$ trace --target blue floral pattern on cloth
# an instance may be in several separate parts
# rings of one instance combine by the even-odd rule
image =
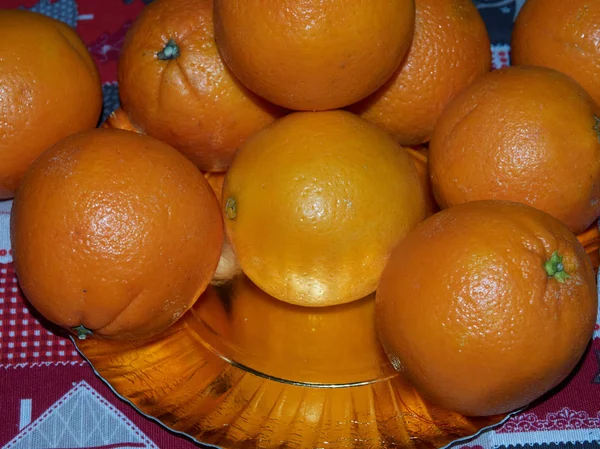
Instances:
[[[49,0],[41,0],[30,8],[25,8],[21,7],[21,9],[28,9],[34,12],[40,13],[61,21],[69,25],[70,27],[75,28],[77,24],[78,16],[78,8],[76,0],[59,0],[52,2]]]
[[[510,37],[513,23],[520,9],[526,0],[474,0],[475,3],[482,17],[486,24],[490,38],[492,44],[505,44],[510,42]]]
[[[103,111],[101,121],[101,123],[105,121],[111,113],[119,107],[120,103],[119,97],[118,86],[116,82],[102,84],[104,85],[102,87],[104,101],[103,102]]]

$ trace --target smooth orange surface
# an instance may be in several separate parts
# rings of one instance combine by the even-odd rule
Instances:
[[[231,74],[222,61],[214,41],[212,0],[156,0],[145,7],[128,32],[121,53],[118,78],[121,104],[134,125],[147,134],[172,145],[183,153],[203,171],[223,171],[228,167],[237,147],[248,137],[262,128],[284,112],[256,96],[241,85]],[[168,59],[159,59],[159,54],[165,51],[170,39],[180,53]]]
[[[216,196],[219,201],[221,200],[222,190],[226,172],[204,172],[204,175],[209,184],[212,188]]]
[[[600,2],[593,0],[527,0],[521,9],[514,25],[511,40],[511,63],[543,66],[556,69],[572,77],[581,84],[596,101],[600,104]]]
[[[375,298],[373,294],[357,301],[330,307],[305,307],[289,304],[271,297],[256,286],[244,275],[233,281],[230,307],[231,331],[232,359],[247,367],[277,378],[297,382],[328,384],[339,384],[370,381],[387,377],[394,373],[378,340],[375,328],[374,311]]]
[[[318,0],[215,0],[215,35],[220,53],[237,78],[252,91],[274,103],[295,110],[323,110],[343,107],[362,99],[383,85],[398,67],[412,39],[415,13],[414,0],[386,0],[325,2]]]
[[[561,222],[541,211],[519,203],[496,201],[475,201],[444,210],[422,222],[396,246],[381,278],[376,298],[376,317],[379,336],[394,365],[426,398],[443,407],[468,415],[483,416],[512,411],[533,401],[565,379],[582,355],[593,333],[598,305],[595,276],[585,251],[575,236]],[[546,273],[544,265],[556,251],[562,257],[563,269],[569,277],[562,282]]]
[[[433,191],[437,202],[443,208],[473,200],[488,199],[512,200],[525,203],[547,212],[563,221],[575,234],[584,231],[600,214],[600,130],[598,126],[600,108],[578,84],[567,76],[552,69],[526,66],[516,66],[493,71],[479,78],[454,98],[443,112],[437,124],[429,146],[429,165]]]
[[[407,152],[382,130],[349,112],[337,110],[322,112],[297,112],[284,117],[246,141],[240,148],[225,178],[222,197],[223,213],[228,235],[243,271],[255,283],[268,294],[284,301],[300,305],[321,306],[339,304],[359,299],[375,290],[382,269],[393,246],[414,226],[426,216],[425,194],[414,162]]]
[[[162,331],[179,318],[196,300],[211,280],[219,259],[223,237],[223,226],[217,199],[201,172],[176,150],[152,138],[123,130],[97,129],[71,136],[56,144],[36,161],[26,175],[13,203],[11,218],[11,238],[15,268],[20,285],[27,299],[47,319],[67,328],[83,325],[99,337],[118,339],[142,338]]]
[[[373,94],[349,109],[392,133],[402,145],[415,145],[429,141],[434,126],[443,109],[452,98],[477,77],[489,71],[491,67],[491,49],[486,27],[472,0],[415,0],[416,7],[414,36],[406,56],[392,78]]]
[[[61,139],[73,133],[95,127],[100,117],[102,94],[100,79],[97,69],[86,47],[77,34],[66,24],[43,15],[28,11],[13,9],[1,9],[0,15],[0,199],[12,198],[27,168],[39,154]]]

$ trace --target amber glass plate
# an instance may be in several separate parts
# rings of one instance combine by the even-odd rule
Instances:
[[[242,275],[224,285],[209,288],[190,311],[165,333],[150,340],[124,343],[91,339],[76,342],[81,352],[116,393],[133,404],[141,412],[156,419],[169,428],[186,434],[199,442],[227,448],[435,448],[445,446],[454,440],[473,435],[483,428],[499,423],[505,416],[470,418],[428,404],[391,366],[378,343],[374,326],[374,297],[370,296],[350,304],[325,308],[306,308],[288,305],[268,296]]]

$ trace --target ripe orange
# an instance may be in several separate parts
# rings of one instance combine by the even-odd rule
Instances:
[[[417,170],[425,196],[426,204],[426,217],[440,210],[435,200],[431,186],[428,164],[428,150],[420,148],[421,149],[406,147],[405,149],[412,158]]]
[[[451,99],[477,77],[489,71],[491,67],[491,54],[489,37],[484,23],[472,0],[416,0],[415,28],[414,37],[407,54],[399,68],[387,83],[373,94],[357,104],[351,106],[350,110],[391,132],[402,145],[415,145],[428,141],[438,118],[444,108]]]
[[[209,283],[218,263],[223,239],[223,224],[216,198],[204,177],[191,162],[174,149],[150,137],[123,130],[96,129],[73,135],[59,142],[37,159],[26,174],[14,200],[11,217],[11,237],[15,268],[20,285],[26,297],[41,314],[54,323],[85,334],[114,339],[143,338],[160,332],[177,320],[195,301]]]
[[[600,265],[600,230],[598,222],[594,222],[588,229],[581,233],[577,234],[578,239],[583,246],[589,258],[591,263],[594,270],[597,271]]]
[[[97,69],[86,47],[77,34],[66,24],[40,14],[24,10],[12,9],[2,9],[0,14],[0,109],[2,116],[0,126],[0,199],[12,198],[27,168],[39,154],[61,139],[73,133],[94,128],[99,120],[102,104],[101,83]]]
[[[146,133],[173,146],[184,154],[203,171],[223,171],[228,167],[237,147],[248,137],[272,121],[284,112],[249,92],[236,80],[222,62],[214,40],[212,0],[156,0],[145,7],[129,30],[121,52],[118,75],[121,104],[134,126]]]
[[[384,131],[351,113],[341,110],[317,112],[295,112],[281,119],[247,140],[240,148],[224,180],[222,202],[227,232],[243,272],[264,291],[281,300],[300,305],[323,306],[345,303],[358,299],[374,291],[392,246],[426,215],[425,195],[413,159]]]
[[[549,67],[560,71],[572,77],[584,87],[597,103],[600,103],[600,2],[585,0],[527,0],[519,12],[513,28],[511,40],[511,62],[516,65],[524,64]]]
[[[563,223],[543,212],[524,204],[491,200],[466,203],[440,212],[421,223],[396,246],[382,275],[376,298],[376,321],[380,338],[393,364],[427,398],[441,406],[468,415],[485,416],[512,411],[529,403],[560,383],[572,370],[582,355],[593,333],[597,310],[597,296],[595,276],[583,247]]]
[[[101,126],[101,128],[118,129],[136,132],[142,134],[144,133],[134,126],[131,122],[127,114],[123,109],[119,107],[111,113],[104,123]],[[208,171],[203,173],[206,179],[209,183],[218,199],[220,200],[221,196],[222,185],[224,180],[225,172],[214,172]]]
[[[205,172],[204,175],[209,184],[213,190],[216,196],[219,201],[221,200],[223,183],[225,178],[226,172]]]
[[[224,60],[238,79],[252,91],[274,103],[295,110],[323,110],[343,107],[362,99],[383,85],[398,67],[409,46],[414,26],[414,0],[372,0],[368,2],[343,1],[325,2],[318,0],[290,0],[265,2],[260,0],[215,0],[215,35],[219,50]]]
[[[101,128],[105,128],[120,129],[139,133],[143,135],[143,132],[132,124],[127,113],[120,107],[111,113],[101,126]]]
[[[534,206],[562,220],[575,234],[584,231],[600,214],[600,131],[599,126],[600,108],[580,85],[567,76],[552,69],[528,66],[515,66],[493,71],[477,79],[450,102],[438,120],[429,148],[429,165],[433,191],[438,204],[443,208],[477,199],[496,199],[518,201]]]

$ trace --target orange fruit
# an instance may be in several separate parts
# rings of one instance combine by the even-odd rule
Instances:
[[[228,282],[242,272],[232,247],[227,237],[225,235],[218,266],[211,281],[211,285],[221,285]],[[204,172],[205,178],[208,182],[216,196],[217,200],[221,203],[222,189],[226,173],[227,172]]]
[[[25,296],[42,315],[52,322],[85,335],[116,339],[144,338],[164,330],[174,322],[193,304],[209,283],[218,263],[223,239],[223,224],[216,198],[204,177],[193,164],[173,148],[152,138],[124,130],[98,129],[73,135],[59,142],[40,156],[28,171],[14,199],[11,217],[11,238],[16,275]]]
[[[98,71],[86,47],[74,30],[65,24],[43,15],[25,10],[3,9],[0,13],[0,108],[2,115],[0,129],[0,199],[12,198],[27,168],[47,148],[70,134],[95,127],[99,119],[102,105],[102,90]]]
[[[343,107],[362,99],[383,85],[398,67],[409,46],[414,26],[414,0],[374,0],[367,2],[323,2],[319,0],[289,0],[274,2],[255,0],[215,0],[215,36],[221,55],[236,77],[252,91],[274,103],[295,110],[323,110]]]
[[[212,278],[211,285],[216,286],[220,286],[229,282],[238,275],[242,273],[239,262],[227,237],[225,236],[218,265]]]
[[[129,398],[140,411],[147,415],[158,417],[164,425],[202,441],[222,447],[247,447],[248,441],[260,441],[260,448],[274,448],[284,446],[297,448],[396,447],[419,448],[441,447],[501,421],[505,416],[467,418],[425,402],[401,376],[391,374],[375,382],[367,382],[348,388],[316,388],[311,385],[277,381],[242,367],[222,355],[221,348],[212,345],[216,340],[234,330],[225,310],[226,301],[220,301],[213,289],[208,289],[187,314],[164,333],[151,340],[132,342],[93,340],[78,341],[77,345],[99,374],[120,396]],[[353,334],[336,322],[336,314],[327,314],[327,307],[320,309],[334,325],[342,328],[345,334]],[[373,338],[370,334],[365,342],[349,335],[351,341],[368,349]],[[324,360],[325,364],[344,375],[343,366],[335,366],[331,360]],[[341,312],[344,321],[360,314]],[[303,308],[306,317],[316,309]],[[308,362],[301,368],[309,372],[312,365]],[[329,335],[336,335],[326,327],[321,330]],[[274,339],[265,339],[266,345],[275,344]],[[349,354],[348,363],[357,364]],[[354,325],[359,320],[349,319],[349,324]],[[314,356],[324,357],[313,349]],[[269,332],[268,327],[262,327],[265,334]],[[348,354],[342,347],[341,355]],[[305,345],[300,351],[310,349]],[[371,352],[364,354],[369,359]]]
[[[143,135],[143,132],[132,124],[127,113],[120,107],[112,112],[102,124],[100,128],[105,128],[120,129],[139,133]]]
[[[562,72],[572,77],[584,87],[597,103],[600,103],[600,3],[596,1],[582,0],[527,0],[523,5],[514,24],[511,39],[511,62],[515,65],[523,64],[549,67]]]
[[[284,112],[249,92],[235,79],[222,61],[214,41],[212,0],[156,0],[145,7],[128,31],[121,53],[118,76],[121,105],[128,115],[133,125],[145,133],[174,146],[204,171],[224,171],[229,165],[237,147],[248,137],[271,122]]]
[[[379,90],[360,102],[351,106],[350,110],[387,130],[403,145],[414,145],[429,141],[436,121],[449,101],[476,78],[491,69],[491,55],[490,42],[485,24],[472,0],[415,0],[416,9],[414,37],[405,58],[397,71]]]
[[[205,172],[204,175],[209,184],[213,190],[218,200],[220,201],[222,193],[222,189],[226,173],[227,172]]]
[[[578,239],[584,248],[590,259],[593,269],[597,271],[600,265],[600,232],[599,223],[596,221],[587,229],[581,233],[577,234]]]
[[[264,291],[280,300],[299,305],[322,306],[340,304],[358,299],[374,291],[391,248],[415,225],[427,215],[425,196],[414,161],[386,132],[353,114],[342,110],[315,112],[297,112],[280,119],[242,144],[224,180],[222,204],[227,232],[242,271]]]
[[[440,210],[435,200],[431,186],[428,164],[428,150],[420,148],[419,149],[407,147],[405,149],[412,158],[417,170],[425,196],[426,204],[426,217]]]
[[[429,164],[432,187],[437,203],[443,208],[473,200],[488,199],[511,200],[525,203],[545,211],[566,223],[574,233],[583,232],[600,214],[600,133],[599,126],[600,108],[580,85],[567,76],[552,69],[528,66],[516,66],[493,71],[477,79],[451,101],[438,120],[429,148]]]
[[[101,126],[101,128],[106,128],[119,129],[136,132],[142,134],[144,133],[134,126],[131,122],[127,114],[123,109],[119,107],[110,114],[106,120]],[[225,172],[212,172],[208,171],[203,173],[206,179],[209,183],[218,199],[220,200],[221,196],[222,185],[224,180]]]
[[[462,204],[435,214],[414,228],[395,248],[382,275],[376,297],[376,320],[379,336],[394,366],[428,399],[443,407],[471,416],[485,416],[508,412],[526,405],[560,383],[572,370],[584,352],[593,332],[597,311],[597,296],[595,276],[583,247],[563,223],[542,211],[520,203],[489,200]]]

